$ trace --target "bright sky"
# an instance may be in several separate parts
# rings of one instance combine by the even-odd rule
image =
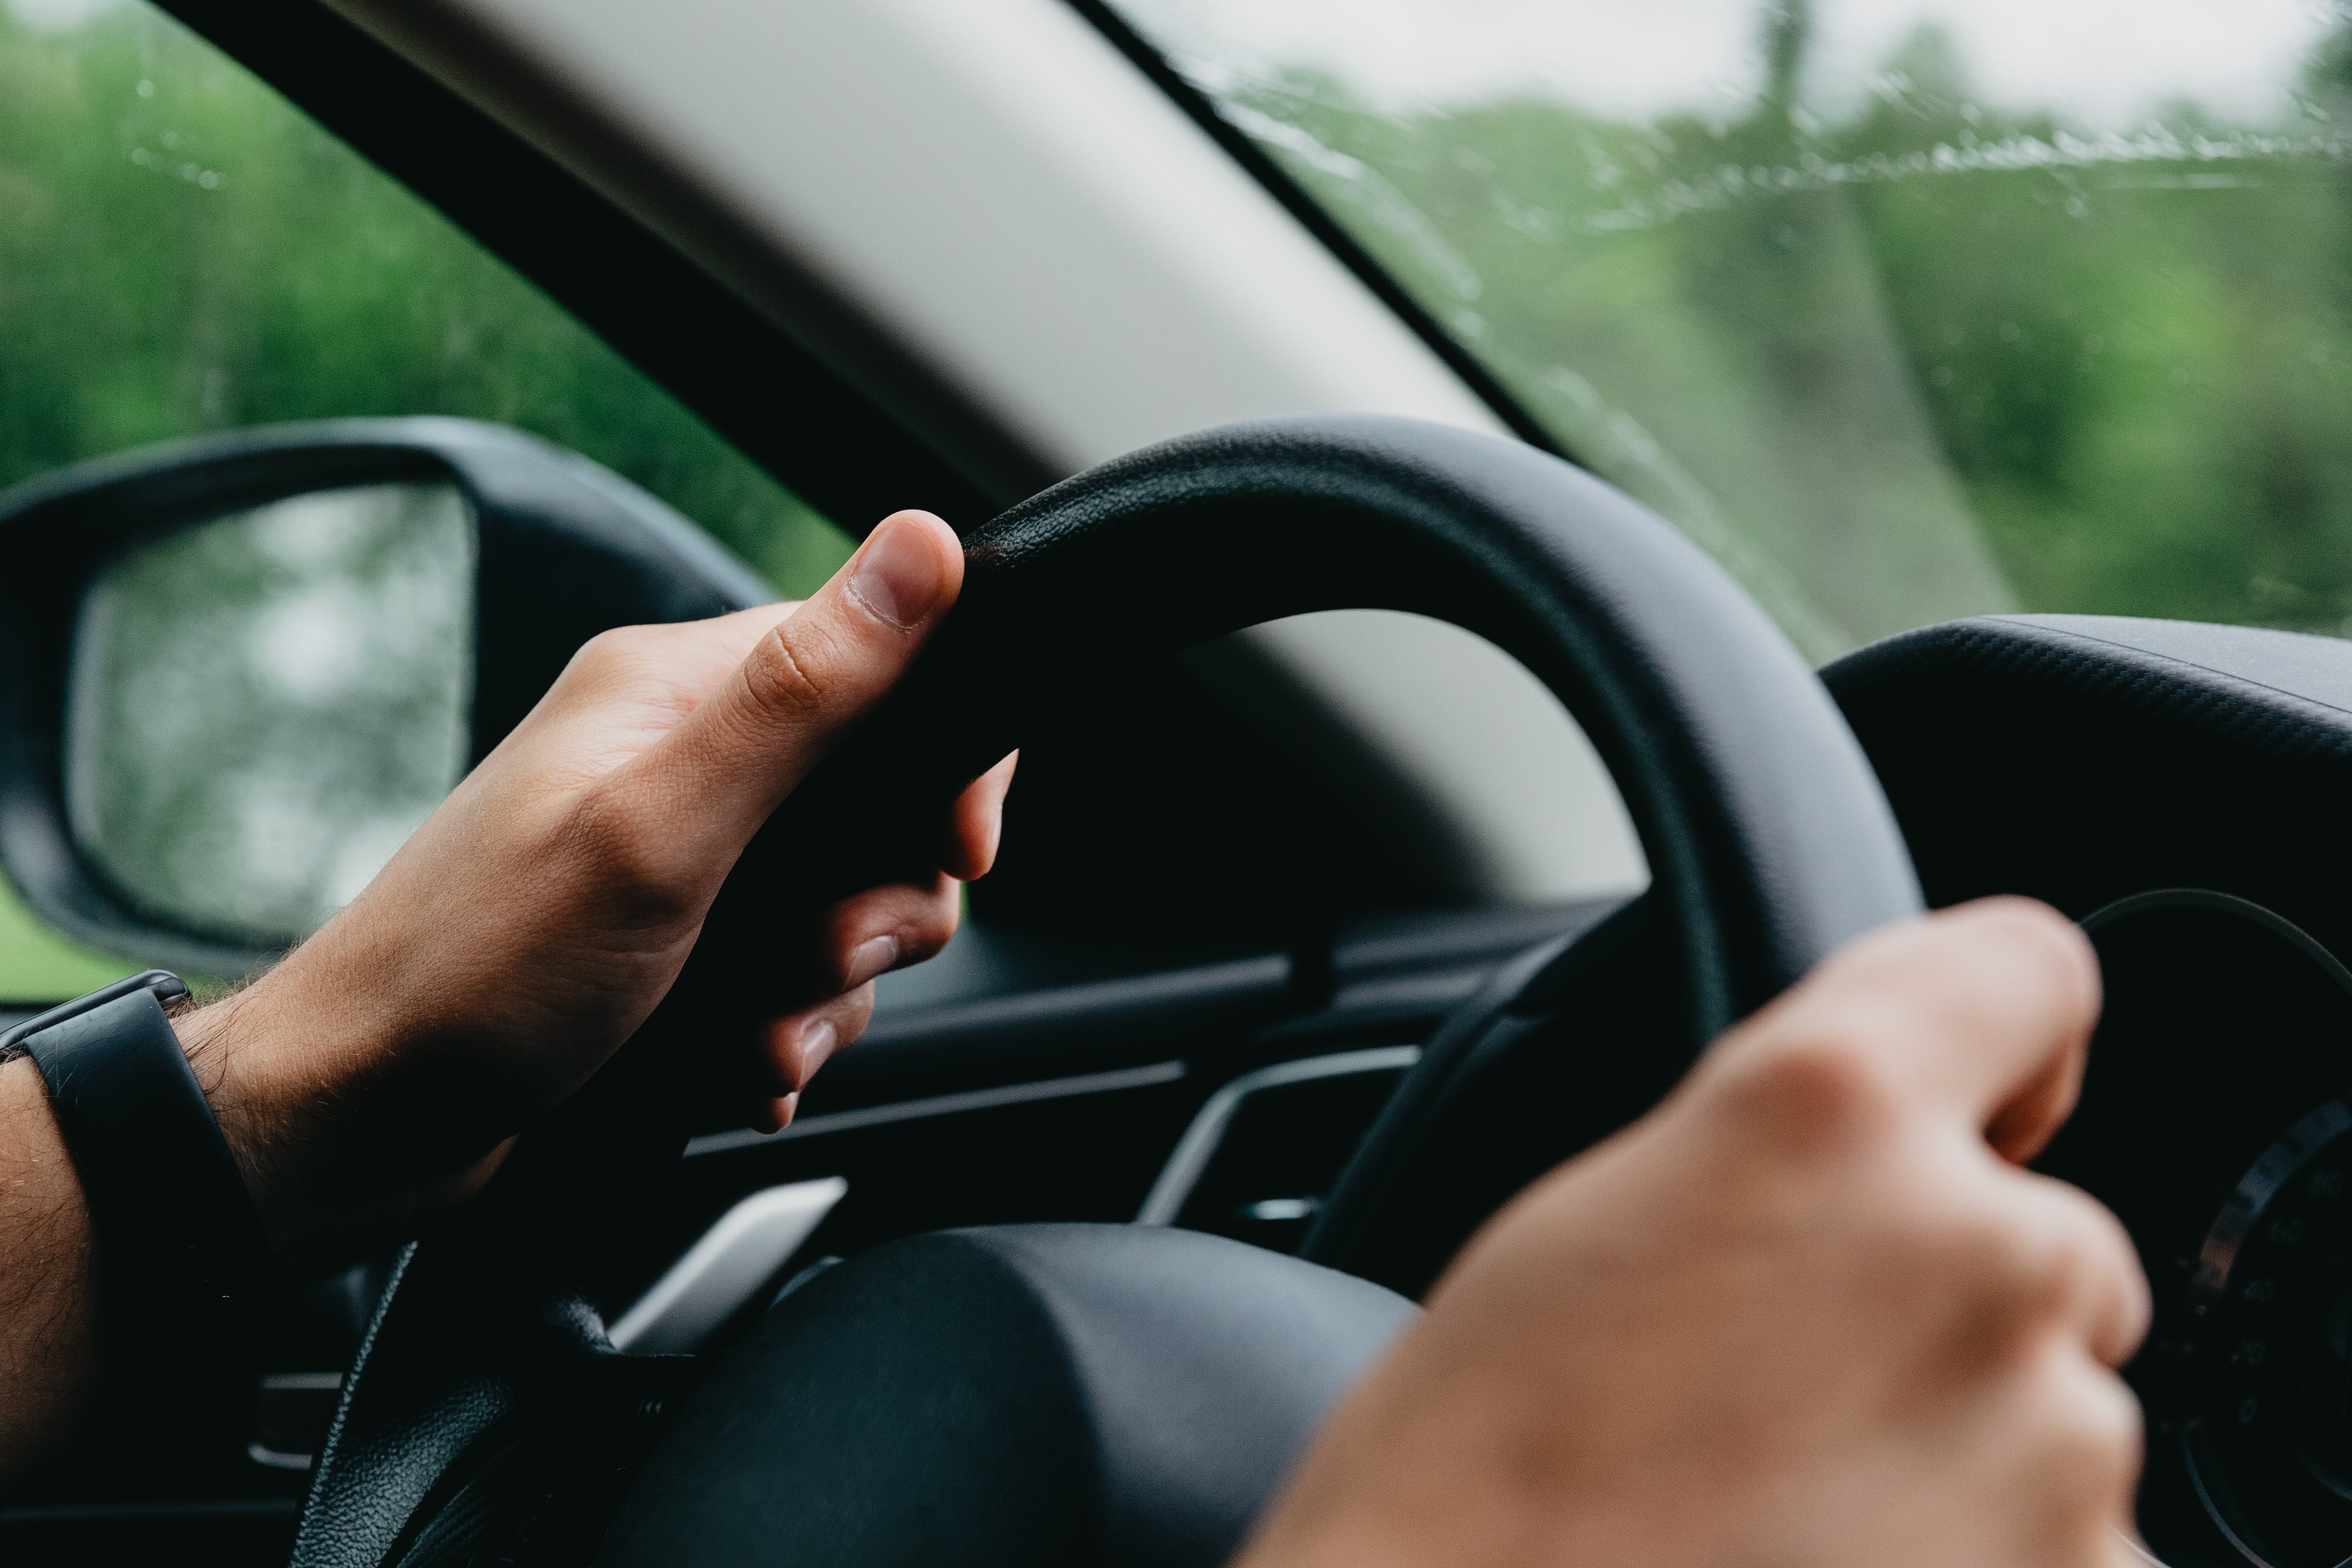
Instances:
[[[1323,66],[1382,102],[1462,101],[1508,89],[1542,89],[1597,111],[1643,118],[1665,110],[1729,110],[1751,100],[1760,73],[1756,42],[1763,0],[1114,0],[1124,13],[1161,44],[1214,58]],[[2234,121],[2267,121],[2279,115],[2305,51],[2352,9],[2352,0],[1815,0],[1816,37],[1808,79],[1809,96],[1833,113],[1863,92],[1870,77],[1920,25],[1934,23],[1952,34],[1980,96],[2005,108],[2054,109],[2084,127],[2131,124],[2183,96]],[[123,0],[0,0],[34,26],[68,26]]]
[[[1176,48],[1222,58],[1321,65],[1382,101],[1465,100],[1507,89],[1541,88],[1597,111],[1643,118],[1664,110],[1727,110],[1751,98],[1760,74],[1756,42],[1762,0],[1118,0],[1136,24]],[[1809,93],[1826,108],[1843,107],[1916,27],[1932,22],[1951,33],[1981,98],[2007,108],[2054,108],[2088,127],[2135,122],[2162,103],[2187,96],[2234,120],[2277,117],[2305,49],[2344,16],[2335,0],[1815,0],[1816,39],[1808,77]]]
[[[36,28],[64,28],[75,26],[120,4],[121,0],[0,0],[0,4]]]

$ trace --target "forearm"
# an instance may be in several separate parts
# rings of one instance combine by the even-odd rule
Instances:
[[[34,1063],[22,1058],[0,1065],[0,1487],[8,1484],[43,1456],[70,1426],[95,1375],[96,1359],[92,1250],[88,1214],[69,1156],[49,1108],[46,1087]]]

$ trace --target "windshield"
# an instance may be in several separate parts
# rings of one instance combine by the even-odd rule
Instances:
[[[2148,615],[2352,632],[2352,12],[2305,0],[1123,0],[1126,18],[1339,221],[1577,458],[1670,517],[1723,561],[1816,658],[1934,619],[2013,608]]]

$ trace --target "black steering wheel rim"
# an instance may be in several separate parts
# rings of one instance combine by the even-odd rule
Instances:
[[[1651,904],[1672,933],[1689,1030],[1703,1041],[1778,994],[1847,938],[1920,908],[1916,877],[1875,776],[1820,682],[1754,602],[1696,546],[1630,499],[1567,463],[1523,445],[1404,419],[1356,416],[1270,421],[1222,428],[1146,449],[1064,482],[968,533],[965,595],[898,691],[776,815],[730,879],[679,992],[706,1010],[747,1003],[768,936],[751,906],[818,908],[891,870],[876,846],[894,844],[1045,720],[1116,698],[1126,672],[1213,636],[1310,611],[1371,606],[1434,616],[1484,636],[1528,666],[1583,725],[1623,795],[1653,870]],[[659,1359],[618,1356],[569,1257],[591,1229],[577,1218],[587,1172],[598,1194],[677,1148],[696,1078],[714,1069],[656,1021],[548,1125],[463,1218],[410,1254],[371,1331],[315,1479],[294,1561],[305,1568],[379,1563],[406,1539],[485,1438],[584,1377],[625,1388],[661,1384]]]

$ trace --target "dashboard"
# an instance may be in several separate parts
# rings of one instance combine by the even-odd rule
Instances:
[[[1934,905],[2001,890],[2043,897],[2080,920],[2099,952],[2106,998],[2078,1110],[2036,1166],[2089,1190],[2124,1220],[2155,1295],[2151,1333],[2126,1373],[2146,1412],[2147,1456],[2137,1513],[2148,1551],[2172,1568],[2333,1568],[2352,1559],[2352,975],[2340,956],[2352,952],[2352,643],[2276,632],[2094,617],[2015,616],[1948,624],[1868,648],[1824,672],[1889,789]]]

